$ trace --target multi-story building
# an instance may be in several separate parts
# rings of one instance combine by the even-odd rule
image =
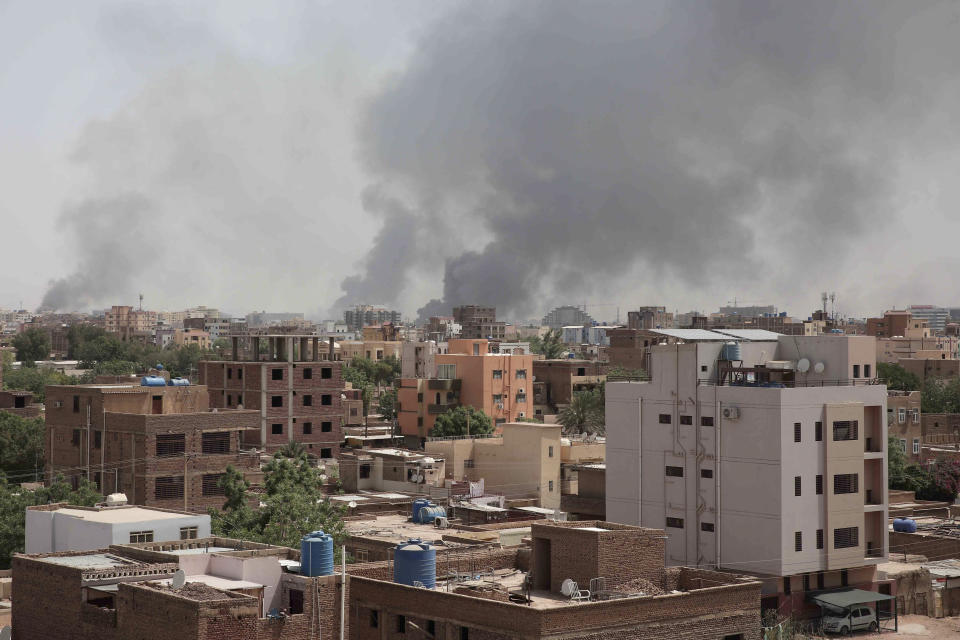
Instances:
[[[401,378],[398,393],[399,410],[398,417],[401,433],[407,438],[410,446],[419,447],[435,424],[437,416],[461,404],[483,410],[497,425],[533,415],[533,355],[490,354],[488,340],[453,339],[448,342],[448,353],[434,355],[437,371],[436,378]]]
[[[594,320],[586,311],[574,306],[562,306],[554,309],[544,316],[541,324],[552,329],[558,329],[568,326],[578,325],[581,326],[589,326],[594,324]]]
[[[365,358],[376,361],[382,360],[388,357],[393,357],[400,359],[404,343],[399,341],[362,341],[342,340],[336,343],[339,357],[343,362],[349,362],[355,358]]]
[[[340,362],[331,359],[333,347],[332,340],[324,352],[318,337],[313,335],[264,334],[243,337],[231,336],[233,347],[231,359],[227,361],[203,361],[199,363],[200,381],[209,387],[209,408],[226,409],[240,406],[256,412],[259,417],[256,431],[246,433],[246,444],[273,451],[290,442],[300,442],[312,453],[321,458],[337,457],[342,436],[343,407],[342,398],[344,388]],[[249,343],[245,349],[241,349],[241,340]],[[245,353],[249,359],[242,359]]]
[[[485,339],[499,341],[504,339],[506,332],[506,323],[496,321],[496,307],[485,307],[474,305],[464,305],[453,308],[453,317],[455,322],[461,325],[460,335],[461,339]]]
[[[121,306],[115,305],[104,312],[104,327],[107,332],[118,334],[122,340],[129,340],[145,334],[152,334],[153,327],[157,324],[158,317],[155,311],[134,310],[131,306]]]
[[[946,325],[950,320],[950,309],[940,307],[933,305],[911,305],[907,309],[915,319],[926,320],[931,332],[935,334],[943,334]]]
[[[909,372],[915,374],[923,384],[928,379],[954,378],[960,376],[960,358],[948,357],[948,352],[938,352],[939,357],[924,357],[900,358],[897,363]],[[931,355],[926,353],[920,353],[917,355]]]
[[[220,477],[230,465],[250,474],[259,472],[259,459],[255,452],[244,450],[241,445],[241,433],[258,427],[257,411],[239,409],[211,411],[207,388],[199,385],[181,386],[146,386],[142,384],[50,385],[46,390],[46,478],[62,474],[75,485],[81,476],[91,480],[103,494],[124,492],[132,504],[188,510],[201,510],[223,504],[223,491],[218,485]]]
[[[606,379],[607,364],[598,362],[583,360],[559,359],[555,360],[533,360],[535,415],[554,414],[571,403],[573,397],[577,392],[594,390],[602,386]]]
[[[195,345],[202,350],[210,350],[211,342],[210,334],[202,329],[192,328],[176,329],[173,334],[173,343],[178,346]]]
[[[398,311],[389,309],[384,306],[378,305],[357,305],[355,308],[344,310],[344,321],[349,331],[361,331],[364,327],[371,326],[380,326],[386,323],[397,325],[402,322],[402,314]]]
[[[431,340],[422,342],[402,342],[401,361],[401,378],[436,378],[436,369],[435,355],[449,352],[447,342],[436,342]]]
[[[876,579],[876,566],[887,554],[887,451],[886,388],[875,380],[875,338],[856,336],[782,336],[774,340],[730,342],[731,337],[698,330],[675,330],[680,343],[652,346],[651,382],[609,382],[606,386],[607,451],[607,518],[617,522],[666,528],[668,564],[714,566],[763,576],[767,607],[779,606],[787,598],[800,607],[803,592],[834,585],[872,585]]]
[[[645,306],[633,311],[628,311],[628,320],[627,327],[631,329],[663,329],[672,327],[673,323],[673,314],[666,311],[665,307],[651,306]]]
[[[945,336],[911,337],[877,338],[877,358],[878,362],[898,364],[901,359],[939,359],[956,358],[960,349],[960,336]]]
[[[888,435],[899,440],[901,447],[911,462],[919,462],[921,458],[921,446],[923,439],[923,432],[920,391],[904,391],[888,390],[887,413]]]
[[[931,331],[925,318],[919,317],[914,318],[910,311],[902,310],[889,310],[884,312],[883,318],[867,318],[865,334],[879,338],[900,338],[921,339],[931,337]]]

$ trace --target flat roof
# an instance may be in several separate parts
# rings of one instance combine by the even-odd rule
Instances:
[[[211,546],[209,547],[202,547],[178,549],[160,552],[178,556],[185,555],[194,555],[210,553],[227,552],[239,551],[239,549],[229,547]]]
[[[38,560],[54,564],[82,569],[104,569],[127,566],[132,566],[140,564],[136,562],[113,554],[105,553],[85,553],[87,554],[53,556],[38,558]]]
[[[219,589],[226,590],[243,589],[260,588],[264,586],[263,584],[249,581],[229,579],[217,576],[205,574],[186,575],[185,583],[199,583]],[[173,584],[171,579],[156,580],[160,584],[167,586]]]
[[[759,329],[714,329],[715,332],[741,339],[749,341],[777,341],[782,334],[771,331]]]
[[[92,522],[118,524],[154,520],[170,520],[201,517],[203,514],[174,513],[172,512],[152,509],[147,507],[134,506],[130,507],[109,508],[97,510],[75,509],[70,507],[57,509],[53,513],[65,515]]]
[[[842,609],[859,604],[867,604],[880,601],[893,600],[894,596],[858,589],[849,589],[842,591],[834,591],[822,593],[812,596],[812,601],[822,604]]]
[[[414,538],[419,538],[432,544],[439,543],[444,535],[457,531],[455,528],[439,529],[433,524],[417,524],[410,521],[408,515],[394,513],[379,515],[373,519],[356,520],[344,522],[350,536],[385,542],[398,543]],[[454,543],[443,543],[447,546],[452,547],[462,546]]]
[[[722,341],[729,341],[732,336],[701,329],[650,329],[649,332],[685,340]]]

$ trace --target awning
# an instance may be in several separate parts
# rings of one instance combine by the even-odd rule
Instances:
[[[855,605],[874,603],[880,601],[895,600],[894,596],[883,594],[877,592],[858,589],[849,589],[847,590],[818,593],[810,598],[816,603],[841,609],[845,609]]]

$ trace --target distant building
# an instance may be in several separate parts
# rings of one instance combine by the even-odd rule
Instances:
[[[402,343],[401,364],[401,378],[436,378],[436,355],[448,352],[448,346],[446,342],[439,343],[432,341]]]
[[[889,390],[887,401],[887,413],[888,435],[895,438],[899,441],[903,451],[911,462],[921,462],[921,445],[923,441],[923,428],[920,391],[901,391]]]
[[[564,407],[569,406],[575,394],[582,391],[591,391],[599,388],[605,383],[608,364],[585,360],[558,359],[554,360],[533,360],[535,415],[548,414],[555,414]]]
[[[202,329],[190,328],[176,329],[173,334],[173,344],[178,346],[195,345],[201,350],[205,351],[210,349],[211,343],[210,334]]]
[[[645,329],[668,328],[673,326],[673,314],[666,311],[665,307],[649,306],[645,306],[633,311],[628,311],[628,320],[627,327],[631,329]]]
[[[114,544],[125,544],[137,542],[159,542],[210,537],[210,515],[128,505],[88,507],[70,505],[66,503],[53,504],[27,507],[25,519],[25,549],[27,554],[104,549]]]
[[[893,311],[885,311],[882,318],[867,318],[865,334],[879,338],[899,338],[922,339],[931,337],[931,331],[925,318],[919,317],[914,317],[911,311]]]
[[[366,358],[375,361],[381,361],[388,357],[401,358],[404,342],[397,341],[371,340],[354,341],[350,340],[342,340],[337,343],[339,358],[345,362],[349,362],[355,358]]]
[[[561,306],[554,309],[544,316],[542,320],[542,325],[550,327],[552,329],[559,329],[563,327],[573,325],[588,326],[593,324],[594,320],[590,315],[580,308],[572,306]]]
[[[925,320],[931,331],[935,334],[943,334],[946,323],[950,321],[950,309],[939,307],[932,305],[911,305],[907,310],[911,313],[914,318]]]
[[[339,475],[344,492],[371,491],[417,493],[430,495],[430,487],[438,488],[444,486],[445,476],[444,458],[418,451],[392,448],[371,448],[357,450],[342,454],[339,461]]]
[[[460,338],[473,340],[482,339],[500,341],[505,338],[506,330],[506,323],[496,321],[496,307],[485,307],[474,305],[466,305],[453,308],[454,322],[461,324]]]
[[[767,315],[771,316],[777,314],[777,307],[773,305],[741,306],[721,306],[718,311],[719,315],[728,316],[757,317]]]
[[[270,313],[263,311],[261,312],[254,312],[246,315],[246,323],[249,328],[261,328],[281,325],[287,322],[304,322],[304,313],[274,312]]]
[[[355,307],[344,311],[344,322],[347,326],[347,331],[361,331],[364,327],[373,326],[380,326],[387,323],[398,325],[402,322],[402,316],[400,312],[395,310],[390,310],[383,306],[371,305],[358,305]]]
[[[123,341],[132,340],[140,336],[148,335],[152,337],[152,331],[158,320],[157,312],[153,311],[134,310],[131,306],[119,306],[115,305],[104,312],[104,327],[107,332],[117,334]]]

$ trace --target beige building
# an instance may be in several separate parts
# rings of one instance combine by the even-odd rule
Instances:
[[[446,477],[453,480],[477,482],[483,478],[486,493],[502,494],[507,500],[536,497],[544,508],[556,509],[560,508],[560,495],[561,426],[554,424],[526,423],[507,423],[502,426],[502,436],[490,438],[446,438],[428,439],[424,447],[428,455],[443,458],[446,462]]]
[[[355,358],[366,358],[376,361],[382,360],[389,356],[400,359],[402,352],[402,347],[403,343],[398,341],[353,341],[345,340],[337,343],[339,350],[339,359],[345,362],[349,362]]]
[[[886,387],[875,383],[875,338],[862,336],[782,336],[777,339],[729,344],[730,337],[692,329],[679,344],[652,346],[653,378],[650,382],[611,382],[606,391],[607,441],[606,514],[611,521],[667,530],[667,563],[672,565],[697,564],[763,575],[765,595],[782,597],[808,584],[872,585],[876,566],[887,554]]]
[[[897,438],[909,461],[914,462],[920,462],[923,435],[921,405],[921,391],[896,391],[892,390],[888,392],[887,405],[887,413],[888,435]]]
[[[877,362],[897,363],[902,359],[936,359],[955,358],[960,347],[960,339],[956,336],[936,336],[932,337],[905,337],[877,338]]]
[[[206,330],[192,329],[176,329],[173,335],[173,341],[176,346],[194,345],[198,346],[201,350],[209,350],[211,345],[210,335]]]
[[[365,449],[342,453],[339,460],[340,477],[344,490],[348,492],[365,491],[378,491],[429,494],[431,487],[442,488],[445,483],[445,460],[441,457],[403,449],[388,448],[384,449]]]

